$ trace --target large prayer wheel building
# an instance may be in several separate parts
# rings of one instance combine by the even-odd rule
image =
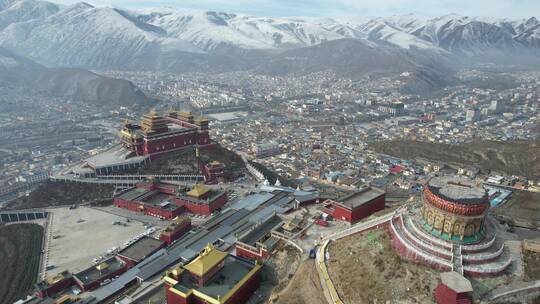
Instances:
[[[462,177],[454,177],[445,176],[432,178],[424,188],[424,201],[422,209],[422,218],[424,222],[424,229],[428,230],[431,234],[446,240],[459,241],[466,243],[470,243],[481,240],[484,232],[483,227],[485,217],[490,205],[487,192],[485,189],[476,185],[469,179]]]
[[[459,176],[442,176],[433,178],[425,184],[422,198],[407,207],[407,212],[396,212],[389,225],[393,245],[399,255],[405,259],[428,265],[442,271],[453,271],[462,275],[475,276],[490,276],[497,275],[505,271],[512,262],[512,255],[501,239],[497,238],[495,229],[488,215],[490,204],[487,191],[472,180]]]

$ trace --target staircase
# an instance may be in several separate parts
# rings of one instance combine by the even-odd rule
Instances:
[[[452,251],[453,256],[452,263],[452,270],[462,275],[463,275],[463,264],[461,250],[461,245],[457,244],[453,244]]]

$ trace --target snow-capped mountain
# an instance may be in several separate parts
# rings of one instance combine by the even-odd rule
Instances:
[[[22,22],[35,19],[43,19],[58,12],[60,10],[60,6],[52,3],[32,0],[22,0],[20,1],[16,1],[8,4],[7,2],[3,2],[6,8],[0,11],[0,29],[4,28],[10,24],[18,22]],[[0,7],[2,6],[0,3]]]
[[[434,18],[412,15],[385,17],[295,18],[275,18],[209,11],[183,11],[172,9],[148,9],[144,11],[131,11],[106,7],[95,7],[86,3],[62,6],[39,0],[0,0],[0,46],[41,63],[52,66],[69,66],[95,68],[111,68],[185,70],[210,69],[247,69],[266,64],[277,54],[294,49],[303,48],[345,39],[356,39],[371,43],[376,48],[398,48],[422,66],[425,62],[472,63],[477,61],[518,60],[540,64],[540,22],[534,18],[517,20],[449,15]]]
[[[306,46],[317,44],[323,41],[340,39],[345,36],[334,31],[330,28],[326,28],[323,24],[297,19],[287,19],[256,17],[216,12],[198,12],[192,13],[177,12],[166,14],[156,14],[150,17],[140,16],[152,24],[164,28],[169,35],[191,42],[203,49],[211,51],[225,45],[232,45],[243,48],[258,49],[282,49]]]
[[[209,11],[201,12],[165,11],[161,13],[155,12],[138,15],[139,19],[143,21],[165,29],[169,35],[188,41],[207,51],[212,51],[224,45],[233,45],[237,47],[253,49],[281,50],[315,45],[325,41],[329,41],[346,38],[353,38],[366,39],[374,41],[383,41],[407,48],[413,45],[423,48],[434,46],[408,33],[394,28],[378,20],[364,19],[356,19],[354,24],[349,18],[347,22],[342,22],[338,19],[322,18],[280,18],[258,17]]]
[[[115,66],[120,67],[132,67],[132,63],[147,62],[151,64],[162,54],[170,50],[197,53],[203,52],[189,43],[166,36],[166,32],[162,29],[153,25],[141,22],[122,10],[111,8],[96,8],[86,3],[81,3],[66,7],[49,16],[11,23],[0,32],[0,46],[35,60],[46,65],[58,66],[101,67]]]

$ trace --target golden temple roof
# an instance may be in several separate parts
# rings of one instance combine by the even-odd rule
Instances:
[[[211,190],[202,184],[196,184],[193,189],[186,193],[189,196],[198,198],[204,195],[210,191]]]
[[[154,132],[161,129],[165,129],[169,128],[167,126],[168,120],[164,117],[158,114],[156,111],[153,110],[142,116],[141,127],[143,131],[147,134]]]
[[[209,121],[206,117],[200,116],[198,116],[193,120],[197,123],[208,123]]]
[[[186,118],[193,118],[193,116],[192,112],[186,111],[179,111],[178,114],[179,115]]]
[[[53,277],[48,279],[47,282],[48,285],[53,285],[63,280],[64,278],[65,277],[61,274],[59,274]]]
[[[222,251],[216,250],[212,244],[208,244],[204,249],[199,255],[198,257],[188,264],[183,268],[194,274],[198,276],[204,276],[208,271],[212,269],[224,260],[228,255],[227,253]]]
[[[157,117],[159,116],[157,112],[154,110],[152,110],[150,111],[143,116],[152,117]]]

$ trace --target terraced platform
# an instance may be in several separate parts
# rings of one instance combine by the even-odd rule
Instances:
[[[500,274],[508,268],[512,261],[509,250],[502,241],[497,239],[495,235],[491,232],[491,227],[486,225],[487,233],[483,239],[473,244],[463,244],[440,239],[425,231],[422,227],[418,219],[413,213],[406,212],[397,215],[392,218],[389,225],[392,236],[392,242],[394,247],[400,256],[405,259],[425,264],[442,271],[455,271],[465,275],[474,276],[494,276]]]

